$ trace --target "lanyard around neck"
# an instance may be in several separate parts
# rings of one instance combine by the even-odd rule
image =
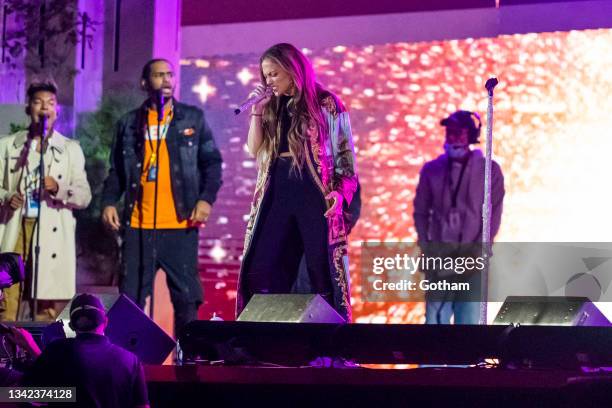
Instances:
[[[460,173],[459,178],[453,190],[452,183],[452,160],[449,159],[448,170],[448,174],[449,186],[451,189],[451,198],[452,208],[456,208],[457,204],[458,193],[461,186],[462,180],[468,163],[469,157],[462,165]]]
[[[159,128],[157,124],[152,126],[158,129],[157,136],[157,142],[160,143],[166,138],[169,127],[171,122],[173,118],[173,109],[171,108],[166,115],[166,120],[164,124]],[[156,156],[154,149],[152,136],[151,131],[151,126],[148,115],[147,113],[146,134],[146,138],[148,142],[152,152],[153,156]]]

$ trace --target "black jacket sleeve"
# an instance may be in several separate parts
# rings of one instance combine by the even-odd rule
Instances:
[[[199,199],[207,202],[212,205],[215,202],[217,194],[222,184],[222,159],[221,154],[215,143],[212,132],[205,119],[203,112],[200,111],[197,121],[197,126],[196,130],[199,136],[198,157],[198,170],[200,174]]]

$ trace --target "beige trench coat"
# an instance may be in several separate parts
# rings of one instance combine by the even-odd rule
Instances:
[[[76,266],[75,233],[76,221],[71,210],[85,208],[91,200],[91,192],[84,169],[85,159],[79,143],[54,132],[49,139],[49,144],[44,157],[47,175],[55,179],[59,187],[55,196],[45,194],[41,203],[40,255],[37,297],[41,299],[69,299],[74,296],[76,287]],[[9,199],[17,191],[24,192],[27,156],[24,149],[27,139],[27,130],[0,138],[0,251],[9,252],[14,250],[23,214],[20,210],[15,211],[10,208]]]

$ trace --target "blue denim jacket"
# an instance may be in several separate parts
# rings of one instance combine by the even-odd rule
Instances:
[[[166,140],[170,161],[171,190],[179,220],[188,219],[198,200],[203,200],[212,205],[222,184],[221,173],[222,158],[213,138],[212,132],[205,120],[203,112],[199,108],[174,101],[172,120],[168,129]],[[145,137],[144,133],[146,118],[146,103],[139,108],[128,113],[118,121],[112,145],[109,174],[105,181],[102,196],[102,208],[110,205],[115,206],[125,192],[123,222],[128,226],[133,208],[140,195],[140,180],[143,163]],[[160,194],[168,193],[160,190]]]

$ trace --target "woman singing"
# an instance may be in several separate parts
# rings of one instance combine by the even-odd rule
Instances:
[[[358,185],[352,137],[348,113],[337,98],[318,84],[310,61],[294,45],[282,43],[270,47],[260,58],[261,83],[251,95],[267,95],[251,109],[247,146],[251,154],[257,158],[259,169],[253,202],[246,232],[244,253],[238,287],[237,310],[238,315],[254,293],[290,293],[297,277],[300,261],[304,257],[310,283],[310,292],[319,294],[331,304],[346,320],[350,321],[350,302],[347,247],[347,211]]]

